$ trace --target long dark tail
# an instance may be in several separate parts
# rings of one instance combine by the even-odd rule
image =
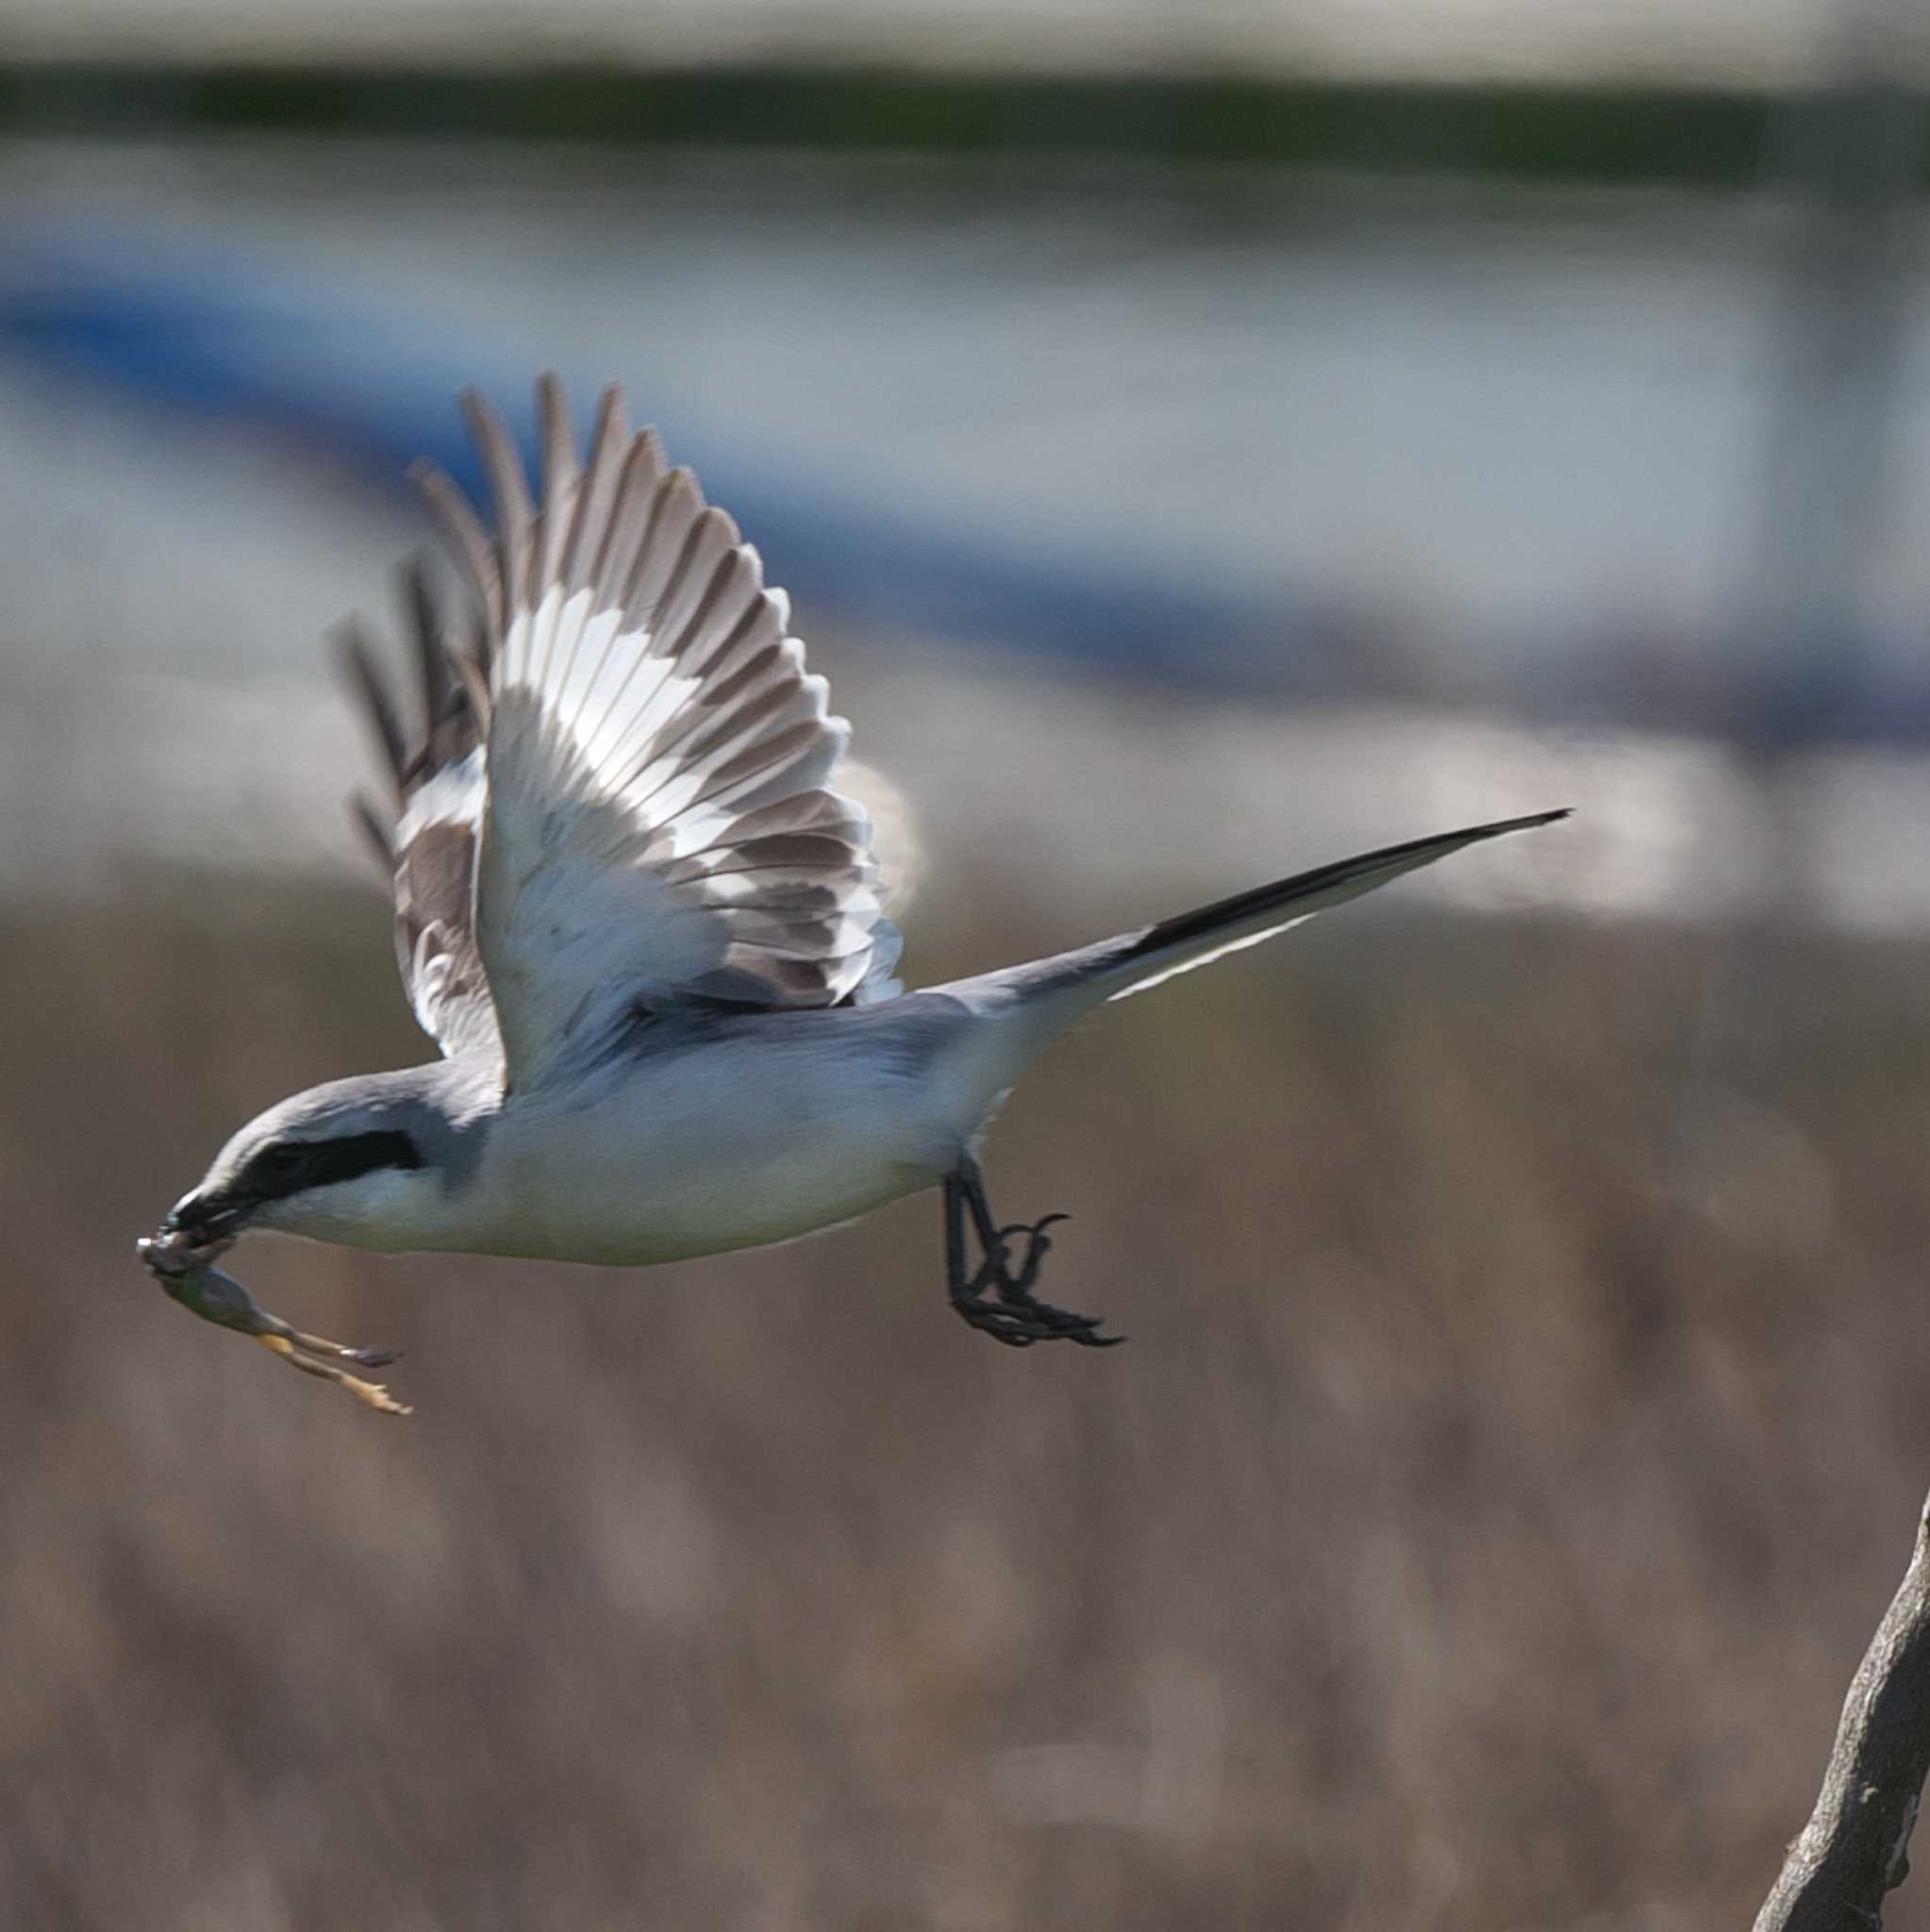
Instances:
[[[1484,841],[1550,824],[1569,815],[1566,808],[1415,840],[1305,872],[1093,945],[935,989],[955,998],[994,1024],[966,1033],[958,1048],[962,1076],[987,1105],[1086,1012],[1275,935],[1319,911],[1362,895],[1404,874]]]
[[[1100,975],[1121,982],[1102,996],[1121,999],[1247,946],[1256,944],[1321,911],[1373,891],[1398,877],[1487,840],[1551,824],[1571,815],[1566,808],[1407,841],[1295,874],[1176,916],[1112,942],[1119,950],[1098,965]]]

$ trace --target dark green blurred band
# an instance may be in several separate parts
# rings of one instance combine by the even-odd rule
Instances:
[[[950,158],[1073,155],[1174,163],[1463,173],[1560,182],[1741,187],[1760,179],[1780,102],[1774,96],[1670,89],[1337,84],[1223,77],[980,76],[856,67],[743,67],[647,72],[543,66],[502,73],[254,66],[175,68],[75,64],[0,68],[0,131],[112,135],[180,130],[571,140],[637,147],[680,144],[851,153],[919,153]]]

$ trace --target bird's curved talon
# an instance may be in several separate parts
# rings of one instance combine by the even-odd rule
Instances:
[[[1000,1305],[966,1300],[954,1300],[953,1307],[968,1324],[1009,1346],[1026,1348],[1037,1339],[1030,1333],[1010,1327],[1010,1318]]]
[[[1098,1332],[1103,1324],[1103,1318],[1084,1316],[1045,1304],[1027,1296],[1022,1299],[1008,1300],[1003,1305],[1006,1312],[1024,1323],[1037,1339],[1066,1339],[1087,1345],[1110,1346],[1125,1337],[1102,1337]]]
[[[1054,1243],[1044,1231],[1053,1224],[1071,1219],[1063,1212],[1048,1214],[1034,1224],[1014,1224],[998,1230],[999,1256],[1002,1271],[1009,1267],[1005,1243],[1015,1235],[1023,1233],[1029,1239],[1024,1258],[1016,1276],[1004,1272],[991,1282],[1002,1301],[1010,1306],[1043,1306],[1031,1303],[1030,1291],[1044,1258]],[[1073,1317],[1076,1322],[1089,1318]]]
[[[1033,1224],[1014,1223],[999,1228],[997,1234],[1002,1242],[1019,1234],[1024,1234],[1035,1239],[1041,1239],[1045,1229],[1057,1224],[1070,1221],[1072,1217],[1068,1212],[1052,1212]]]
[[[1110,1347],[1127,1338],[1098,1334],[1102,1319],[1075,1314],[1027,1297],[991,1302],[977,1300],[956,1300],[953,1305],[966,1324],[1012,1347],[1025,1347],[1041,1341],[1065,1340],[1087,1346]]]
[[[1109,1347],[1126,1338],[1098,1334],[1102,1319],[1072,1313],[1037,1300],[1031,1291],[1052,1241],[1048,1230],[1070,1216],[1053,1212],[1034,1222],[999,1225],[992,1221],[975,1163],[967,1161],[945,1182],[947,1247],[951,1305],[964,1322],[1008,1346],[1025,1347],[1041,1341],[1065,1340],[1086,1346]],[[985,1258],[975,1272],[967,1274],[966,1221],[968,1209]],[[1026,1242],[1023,1259],[1014,1270],[1010,1245],[1022,1235]]]

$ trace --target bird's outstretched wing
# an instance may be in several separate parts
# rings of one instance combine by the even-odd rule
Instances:
[[[485,791],[474,894],[474,941],[492,997],[511,1089],[535,1086],[636,1016],[680,1006],[813,1007],[889,995],[899,937],[887,920],[864,808],[826,787],[850,728],[826,713],[826,683],[807,673],[783,593],[764,587],[760,560],[724,511],[707,505],[690,471],[667,468],[654,433],[631,434],[617,390],[604,394],[588,455],[580,458],[561,387],[552,375],[537,386],[542,491],[534,505],[511,437],[479,396],[465,398],[494,502],[495,536],[489,538],[455,485],[432,467],[419,473],[482,604],[488,644],[460,667],[485,738]]]
[[[390,681],[358,625],[347,625],[341,636],[341,666],[387,764],[392,795],[386,808],[358,792],[352,802],[363,833],[393,880],[396,949],[403,980],[417,1020],[445,1054],[502,1054],[495,1016],[474,929],[474,880],[485,794],[484,755],[478,716],[468,690],[451,674],[456,641],[446,632],[422,565],[417,560],[404,570],[403,601],[417,673],[421,732],[412,738]],[[467,647],[470,658],[487,650],[487,637],[478,625]]]

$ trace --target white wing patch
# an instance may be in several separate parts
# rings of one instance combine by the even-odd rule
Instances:
[[[825,681],[807,673],[783,593],[764,588],[760,560],[724,512],[707,506],[690,472],[666,469],[654,435],[630,436],[615,391],[605,396],[589,458],[579,467],[559,386],[548,377],[538,388],[544,471],[541,506],[533,508],[513,446],[496,417],[473,397],[470,409],[495,500],[499,534],[491,544],[445,479],[427,479],[490,615],[494,641],[469,678],[487,701],[487,799],[475,893],[475,929],[514,1087],[540,1083],[575,1052],[593,1048],[633,1011],[707,1000],[759,1007],[817,1006],[890,996],[898,939],[887,920],[864,808],[826,787],[849,737],[844,721],[827,716]]]

